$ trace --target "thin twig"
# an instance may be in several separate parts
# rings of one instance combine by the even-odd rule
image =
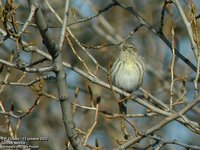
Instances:
[[[23,32],[24,33],[25,30],[31,22],[31,21],[33,18],[37,7],[33,5],[32,4],[31,9],[29,16],[27,20],[23,26],[21,30],[18,34],[19,38]]]
[[[10,119],[10,115],[13,115],[14,118],[17,118],[17,116],[12,114],[11,110],[8,114],[5,109],[5,107],[4,109],[1,99],[0,101],[0,107],[2,111],[0,111],[0,114],[3,114],[5,116],[6,120],[6,122],[8,126],[7,128],[8,128],[10,136],[13,138],[14,138],[14,133],[13,129],[11,125]]]
[[[68,15],[69,7],[69,0],[66,0],[65,3],[64,20],[63,18],[61,33],[60,34],[59,48],[61,51],[63,44],[63,40],[64,42],[66,28],[68,17],[69,13]]]
[[[66,36],[68,43],[71,48],[73,52],[77,57],[78,59],[83,65],[86,69],[87,70],[88,74],[92,74],[88,67],[84,61],[77,53],[69,37],[70,36]]]
[[[113,2],[111,3],[104,8],[100,10],[97,10],[97,13],[95,14],[82,19],[77,20],[74,22],[70,23],[67,25],[68,27],[74,25],[85,22],[92,20],[92,19],[97,17],[103,13],[104,12],[108,10],[114,6],[115,6],[115,3]]]
[[[52,66],[48,67],[38,68],[34,67],[36,68],[31,67],[27,67],[16,65],[7,61],[6,61],[2,59],[0,59],[0,63],[9,67],[16,69],[18,69],[25,72],[33,73],[38,72],[36,73],[41,72],[48,72],[53,70],[53,67]]]
[[[154,135],[154,136],[149,135],[148,137],[153,139],[156,140],[160,141],[165,145],[169,144],[173,144],[178,145],[187,149],[200,150],[200,146],[192,145],[185,144],[180,142],[176,140],[167,140],[165,139]]]
[[[10,67],[8,67],[7,70],[7,72],[4,79],[4,82],[8,82],[7,81],[10,75]],[[11,54],[9,62],[12,63],[13,59],[14,59],[14,55],[12,54]],[[5,86],[3,84],[0,88],[0,93],[4,92],[3,91]]]
[[[171,79],[170,94],[170,110],[172,110],[173,104],[173,100],[174,92],[173,94],[174,82],[174,72],[175,58],[175,45],[174,40],[175,32],[173,26],[171,32],[172,46],[172,56],[171,69],[170,67],[171,73]]]
[[[94,121],[93,126],[92,124],[91,128],[88,129],[84,142],[84,145],[86,145],[88,141],[89,136],[90,136],[94,129],[97,124],[98,115],[99,109],[99,103],[97,103],[96,108]]]

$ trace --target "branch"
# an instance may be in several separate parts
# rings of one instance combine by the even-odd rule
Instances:
[[[183,19],[184,24],[187,30],[188,35],[190,40],[193,51],[195,55],[196,61],[197,59],[198,51],[196,43],[195,43],[193,35],[194,35],[193,33],[191,24],[187,19],[181,6],[180,5],[179,0],[173,0],[173,2],[176,6],[182,19]]]
[[[36,8],[33,4],[31,7],[31,11],[27,20],[23,26],[22,29],[18,34],[19,38],[22,34],[22,32],[23,34],[26,28],[27,28],[31,21],[34,16],[36,9]]]
[[[92,19],[97,17],[103,13],[104,12],[105,12],[110,9],[117,4],[114,2],[111,3],[102,9],[101,10],[97,10],[97,13],[91,16],[81,19],[77,20],[74,22],[70,23],[67,25],[68,27],[74,25],[85,22],[92,20]]]
[[[200,150],[200,146],[192,145],[185,144],[180,142],[176,140],[171,140],[169,141],[160,137],[156,136],[148,136],[151,138],[157,141],[161,141],[163,144],[164,145],[169,144],[173,144],[178,145],[185,148],[186,149],[191,149]]]
[[[122,145],[118,148],[114,149],[115,150],[120,150],[125,149],[134,144],[138,142],[143,138],[159,130],[166,125],[172,121],[178,118],[182,115],[186,113],[188,111],[193,107],[199,103],[200,101],[200,97],[197,97],[199,98],[195,100],[183,108],[179,113],[173,114],[168,117],[159,123],[158,125],[154,126],[146,131],[146,133],[142,135],[140,135],[137,137],[130,139],[129,141]]]
[[[53,70],[53,67],[52,66],[40,68],[27,67],[22,65],[16,65],[5,60],[1,59],[0,58],[0,63],[9,67],[21,70],[22,71],[32,73],[39,73],[40,71],[40,73],[44,72],[48,72]]]
[[[53,61],[54,71],[56,75],[56,80],[58,91],[59,99],[60,101],[63,118],[63,120],[65,127],[67,135],[72,146],[75,150],[80,150],[84,149],[81,143],[75,128],[75,123],[74,123],[71,105],[66,90],[67,85],[66,84],[66,77],[64,72],[64,68],[62,64],[62,55],[61,51],[62,43],[62,39],[61,37],[59,48],[53,39],[51,34],[48,29],[46,22],[41,10],[38,6],[38,4],[36,0],[28,0],[28,2],[30,6],[35,5],[37,8],[35,15],[35,21],[38,28],[43,39],[43,42],[48,50],[51,56]],[[69,1],[67,0],[66,1],[66,5],[68,8],[68,5]],[[65,25],[63,25],[63,28],[65,28]],[[66,10],[69,8],[65,9]]]

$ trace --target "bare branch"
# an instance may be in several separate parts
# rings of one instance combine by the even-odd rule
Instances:
[[[139,135],[138,137],[130,139],[129,141],[122,145],[118,148],[114,149],[117,150],[121,150],[127,148],[133,144],[141,140],[142,138],[147,136],[154,132],[159,130],[167,124],[173,120],[174,120],[184,114],[188,111],[193,107],[199,103],[200,101],[199,97],[200,98],[199,96],[198,99],[193,101],[193,102],[184,107],[181,111],[175,114],[173,114],[168,117],[162,121],[157,125],[152,127],[153,128],[148,129],[145,134],[141,136]]]
[[[37,8],[37,10],[35,14],[35,20],[37,25],[39,29],[45,45],[47,48],[52,57],[53,61],[53,65],[54,65],[57,83],[58,93],[60,101],[63,116],[63,120],[65,127],[67,135],[74,149],[79,150],[84,149],[81,143],[77,133],[75,129],[75,124],[73,118],[72,111],[72,107],[67,94],[65,90],[66,90],[66,83],[64,69],[62,63],[62,58],[61,51],[57,45],[52,38],[52,37],[49,31],[43,15],[39,7],[38,8],[38,3],[34,0],[28,0],[30,6],[34,4]],[[65,1],[66,5],[64,6],[68,7],[68,0]],[[60,47],[62,47],[62,39],[60,42]],[[63,28],[65,28],[65,25],[63,25]],[[66,20],[64,21],[67,21],[67,18],[65,18]],[[68,10],[68,8],[64,9],[67,10]]]

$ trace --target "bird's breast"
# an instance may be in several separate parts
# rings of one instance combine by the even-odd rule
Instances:
[[[140,75],[137,65],[132,62],[124,62],[123,67],[121,66],[119,71],[117,73],[115,77],[115,84],[119,87],[125,90],[132,91],[136,89],[137,89],[137,88],[140,83],[139,84],[140,80],[140,76],[139,78]]]

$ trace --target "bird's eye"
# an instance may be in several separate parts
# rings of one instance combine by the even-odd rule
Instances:
[[[127,48],[125,49],[129,50],[133,49],[133,46],[127,46]]]

